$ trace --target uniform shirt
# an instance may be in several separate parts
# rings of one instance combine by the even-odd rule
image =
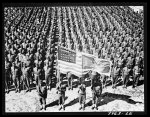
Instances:
[[[27,78],[29,74],[29,67],[27,67],[22,70],[24,70],[24,74]]]
[[[136,64],[140,64],[140,58],[138,57],[136,57]]]
[[[43,52],[43,50],[39,55],[39,60],[42,60]]]
[[[37,59],[39,55],[39,52],[36,52],[34,58]]]
[[[18,54],[19,61],[23,62],[22,61],[22,55],[23,54],[19,53]]]
[[[48,61],[49,62],[47,58],[44,62],[44,65],[47,65]]]
[[[118,42],[114,43],[116,44],[116,48],[120,47],[119,46],[119,43]]]
[[[136,74],[139,74],[140,72],[140,70],[138,66],[136,66],[133,68],[133,72]]]
[[[137,44],[134,40],[133,44],[133,48],[135,48]]]
[[[122,53],[123,51],[122,47],[119,47],[119,52]]]
[[[25,55],[22,54],[22,62],[26,63],[27,59]]]
[[[79,94],[84,95],[86,94],[86,88],[85,84],[81,84],[79,87],[79,92],[78,90]]]
[[[66,85],[64,84],[63,86],[63,84],[59,82],[57,85],[56,89],[58,90],[58,94],[65,94],[66,89]]]
[[[128,73],[132,70],[126,67],[123,68],[123,73],[125,76],[130,74]]]
[[[50,75],[51,71],[51,68],[47,67],[49,66],[44,66],[45,75]]]
[[[26,61],[26,66],[29,67],[31,67],[31,61],[29,60]]]
[[[38,91],[37,89],[38,93],[38,94],[40,97],[47,98],[47,90],[46,86],[44,86],[38,85]]]
[[[124,58],[127,58],[129,54],[129,53],[125,51],[124,54]]]
[[[10,62],[6,62],[5,60],[5,68],[7,71],[10,67]]]
[[[118,76],[120,73],[120,68],[115,67],[114,70],[114,76]]]
[[[39,60],[38,62],[40,69],[42,66],[42,60]]]
[[[140,57],[144,58],[144,52],[142,50],[139,54]]]
[[[18,72],[19,72],[18,67],[14,66],[13,67],[12,65],[11,70],[13,77],[15,77],[19,75]]]
[[[129,57],[128,56],[128,61],[127,65],[132,65],[133,63],[133,58]]]
[[[21,67],[21,63],[18,61],[19,62],[15,61],[15,65],[18,66],[16,67],[20,69]]]
[[[96,95],[100,95],[102,92],[102,85],[97,85],[99,86],[94,87],[94,92]]]
[[[34,75],[36,76],[40,76],[41,74],[41,70],[39,68],[38,70],[36,66],[33,70],[34,70]]]

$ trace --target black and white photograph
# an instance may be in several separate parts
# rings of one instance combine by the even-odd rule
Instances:
[[[3,108],[5,113],[43,113],[76,112],[80,113],[93,112],[101,114],[105,113],[108,115],[119,115],[123,114],[128,115],[132,115],[136,112],[145,112],[146,108],[145,103],[145,82],[146,78],[144,74],[145,72],[144,66],[145,54],[144,44],[145,40],[144,5],[139,4],[134,6],[134,4],[128,5],[105,5],[101,4],[93,5],[89,4],[81,5],[53,5],[49,4],[36,5],[30,4],[26,5],[16,4],[5,4],[3,8],[3,53],[4,51],[3,61],[5,69],[1,69],[4,71],[3,83],[4,87],[4,99],[5,99]]]

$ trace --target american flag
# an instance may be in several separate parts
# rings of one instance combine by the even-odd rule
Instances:
[[[59,45],[58,50],[58,64],[60,72],[65,74],[70,71],[70,72],[79,77],[80,77],[84,74],[85,74],[90,70],[94,70],[101,74],[104,74],[108,76],[110,75],[111,66],[111,62],[109,60],[101,59],[95,59],[97,58],[93,55],[85,53],[80,52],[76,53],[76,52],[63,47],[60,47]]]

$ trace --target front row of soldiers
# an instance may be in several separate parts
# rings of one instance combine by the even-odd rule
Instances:
[[[98,101],[101,96],[102,90],[102,85],[100,80],[97,76],[97,72],[96,74],[92,74],[91,77],[91,83],[92,99],[92,109],[96,108],[98,111]],[[65,109],[65,105],[64,107],[65,99],[65,95],[67,84],[65,84],[64,85],[63,80],[59,80],[58,84],[57,82],[56,88],[57,92],[56,92],[58,95],[58,100],[59,110],[63,109],[64,111]],[[85,110],[86,94],[86,86],[84,77],[81,77],[81,81],[78,87],[78,93],[79,103],[80,105],[79,110]],[[42,109],[46,110],[46,106],[47,90],[47,86],[43,85],[43,81],[41,80],[39,80],[39,84],[38,84],[37,88],[39,99],[41,106],[40,110],[41,109]],[[61,78],[60,75],[59,78]]]
[[[91,83],[92,99],[92,105],[93,103],[92,109],[96,108],[98,111],[98,101],[101,96],[102,90],[102,86],[101,81],[98,76],[98,73],[97,73],[93,71],[92,70],[91,79]],[[86,94],[86,87],[84,75],[80,78],[80,80],[78,88],[78,93],[79,103],[80,105],[79,110],[85,110]],[[65,109],[64,105],[65,101],[65,95],[66,87],[67,85],[62,83],[64,82],[61,80],[59,80],[59,81],[56,88],[57,89],[58,97],[59,110],[63,109],[64,111]],[[68,87],[68,91],[70,88],[71,87]]]

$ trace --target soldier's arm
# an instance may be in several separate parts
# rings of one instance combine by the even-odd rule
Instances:
[[[39,84],[37,89],[40,96],[42,96],[41,85],[40,86]]]
[[[79,93],[81,86],[82,85],[78,86],[78,93]]]

